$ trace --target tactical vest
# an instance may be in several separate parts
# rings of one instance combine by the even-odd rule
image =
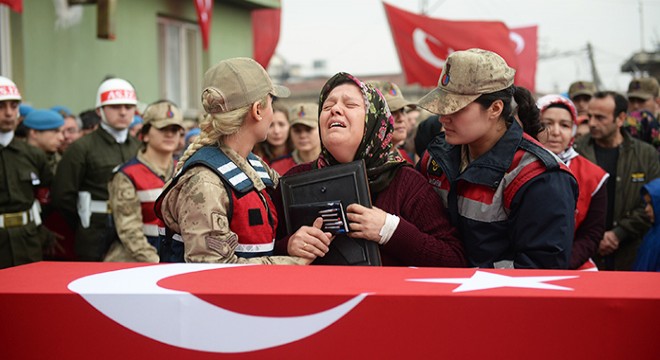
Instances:
[[[266,189],[257,191],[249,177],[216,146],[206,146],[198,150],[186,161],[181,170],[159,197],[156,203],[156,214],[160,216],[160,206],[164,197],[186,171],[195,166],[204,166],[210,169],[220,178],[226,189],[229,196],[229,206],[227,210],[229,227],[238,237],[238,244],[235,250],[236,255],[243,258],[273,255],[275,233],[277,226],[277,213],[274,205]],[[173,232],[166,227],[161,233],[161,261],[168,262],[184,262],[184,242],[180,235]],[[249,164],[257,173],[266,187],[273,188],[274,183],[260,161],[254,154],[250,153],[247,159]]]
[[[160,245],[159,234],[159,228],[164,227],[164,223],[156,216],[154,209],[155,201],[161,193],[165,184],[164,180],[136,158],[132,159],[117,170],[126,175],[131,181],[135,187],[136,193],[141,205],[141,211],[143,223],[143,232],[151,245],[158,249]]]

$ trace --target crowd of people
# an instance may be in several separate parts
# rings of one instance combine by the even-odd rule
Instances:
[[[436,87],[416,102],[407,101],[397,84],[386,82],[367,83],[346,72],[333,75],[320,90],[319,102],[283,106],[291,91],[274,83],[260,64],[249,58],[233,58],[219,62],[205,73],[201,98],[204,116],[194,127],[187,126],[181,110],[171,101],[158,99],[139,112],[136,90],[128,80],[117,78],[104,79],[97,91],[95,108],[76,115],[62,105],[40,110],[26,105],[15,82],[0,76],[0,269],[42,260],[146,262],[209,262],[307,265],[328,253],[336,236],[323,227],[323,217],[290,232],[286,227],[279,178],[360,160],[365,163],[372,206],[347,205],[348,236],[377,244],[384,266],[411,266],[660,271],[660,239],[656,219],[660,202],[660,88],[655,77],[633,78],[625,96],[584,81],[575,81],[565,94],[550,94],[536,98],[528,90],[514,85],[515,71],[498,54],[478,48],[454,52],[448,57]],[[420,114],[432,115],[418,122]]]

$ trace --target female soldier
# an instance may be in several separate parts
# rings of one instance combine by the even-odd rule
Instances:
[[[158,250],[159,246],[159,237],[158,228],[163,226],[154,211],[154,203],[164,186],[173,176],[175,163],[173,157],[183,133],[183,119],[181,111],[169,101],[159,101],[145,108],[140,136],[143,145],[137,156],[121,166],[115,173],[108,187],[110,205],[118,239],[111,244],[103,261],[134,262],[159,262]]]
[[[434,139],[420,162],[422,172],[434,186],[449,209],[452,221],[462,234],[470,266],[482,267],[568,268],[573,237],[577,184],[567,167],[526,133],[512,115],[512,98],[518,105],[518,117],[526,129],[539,128],[538,109],[527,91],[517,91],[513,84],[514,72],[498,54],[479,49],[453,52],[448,58],[437,87],[418,101],[419,106],[440,115],[445,132]]]
[[[290,257],[272,257],[277,219],[277,214],[266,189],[275,187],[278,181],[277,174],[250,152],[256,143],[265,140],[273,117],[272,96],[285,97],[289,95],[288,89],[274,85],[265,70],[253,60],[248,58],[234,58],[222,61],[207,71],[204,77],[204,87],[201,98],[207,115],[200,125],[201,134],[188,148],[177,165],[177,174],[157,201],[156,212],[166,225],[166,239],[162,249],[172,253],[160,257],[166,261],[279,264],[307,264],[314,259]],[[321,233],[322,241],[330,242],[330,234]]]

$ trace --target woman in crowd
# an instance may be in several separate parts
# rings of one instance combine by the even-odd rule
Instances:
[[[288,89],[274,85],[263,67],[250,58],[235,58],[222,61],[207,71],[204,77],[204,87],[201,98],[207,115],[200,125],[201,135],[188,147],[177,165],[177,173],[156,202],[156,211],[167,227],[161,259],[167,261],[275,264],[309,264],[315,257],[300,258],[272,256],[277,222],[277,213],[267,190],[276,186],[278,182],[277,174],[251,152],[256,143],[265,140],[273,118],[272,97],[285,97],[289,95]],[[329,234],[323,233],[322,239],[330,243]]]
[[[294,106],[289,110],[290,130],[290,137],[294,150],[290,153],[273,161],[271,167],[280,174],[283,174],[296,165],[312,161],[316,159],[320,153],[321,149],[318,127],[318,122],[317,118],[318,112],[318,105],[311,103],[302,103]]]
[[[607,203],[607,190],[605,184],[609,176],[607,172],[577,153],[572,146],[578,126],[576,108],[570,100],[558,95],[547,95],[536,101],[541,113],[541,123],[544,128],[538,135],[539,141],[548,149],[557,155],[571,170],[577,180],[579,188],[579,196],[577,201],[575,225],[575,233],[569,265],[570,269],[596,270],[595,263],[589,258],[597,253],[599,242],[604,237]]]
[[[354,203],[346,207],[350,230],[349,236],[379,243],[383,265],[459,267],[466,265],[462,245],[454,228],[450,225],[445,208],[423,177],[404,161],[392,143],[394,120],[380,92],[347,73],[338,73],[325,84],[320,95],[319,104],[319,127],[321,139],[321,155],[313,162],[296,166],[289,171],[288,175],[363,159],[366,164],[373,207],[369,208]],[[326,244],[304,232],[299,231],[292,235],[279,238],[277,250],[309,259],[325,254]],[[277,234],[286,235],[282,226]]]
[[[479,49],[453,52],[448,58],[437,87],[418,101],[419,106],[439,115],[445,131],[432,141],[419,164],[421,170],[436,189],[449,210],[452,222],[461,233],[470,265],[479,267],[568,268],[574,232],[574,213],[577,195],[577,183],[567,167],[526,133],[513,116],[512,99],[519,105],[518,116],[525,129],[540,128],[537,109],[528,91],[518,91],[513,82],[515,72],[498,54]]]
[[[293,150],[293,146],[289,137],[289,130],[290,130],[288,109],[280,104],[275,104],[273,107],[273,120],[268,130],[268,134],[266,140],[259,143],[255,146],[254,153],[259,156],[269,165],[276,159],[287,155]]]
[[[154,213],[154,203],[164,186],[173,176],[175,163],[173,157],[183,133],[183,119],[181,111],[170,101],[159,101],[148,106],[145,110],[139,135],[142,145],[136,157],[123,164],[113,176],[108,186],[109,200],[117,236],[111,245],[103,261],[132,262],[158,262],[159,236],[158,228],[164,226]]]

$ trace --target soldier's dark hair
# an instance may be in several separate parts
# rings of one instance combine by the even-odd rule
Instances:
[[[523,87],[511,86],[505,89],[495,92],[482,95],[474,101],[486,109],[495,101],[500,99],[503,103],[503,110],[501,116],[509,126],[513,120],[514,110],[512,103],[514,98],[517,105],[517,114],[523,128],[524,132],[536,138],[539,132],[544,129],[540,121],[540,112],[530,91]]]
[[[79,116],[82,122],[82,129],[86,130],[94,128],[96,125],[100,124],[101,120],[100,116],[97,114],[95,109],[90,109],[85,111],[81,112]]]
[[[604,99],[610,96],[614,100],[615,104],[614,113],[614,118],[617,118],[622,112],[627,113],[628,106],[628,102],[626,98],[622,95],[616,92],[612,91],[599,91],[594,94],[593,98],[600,99]]]

